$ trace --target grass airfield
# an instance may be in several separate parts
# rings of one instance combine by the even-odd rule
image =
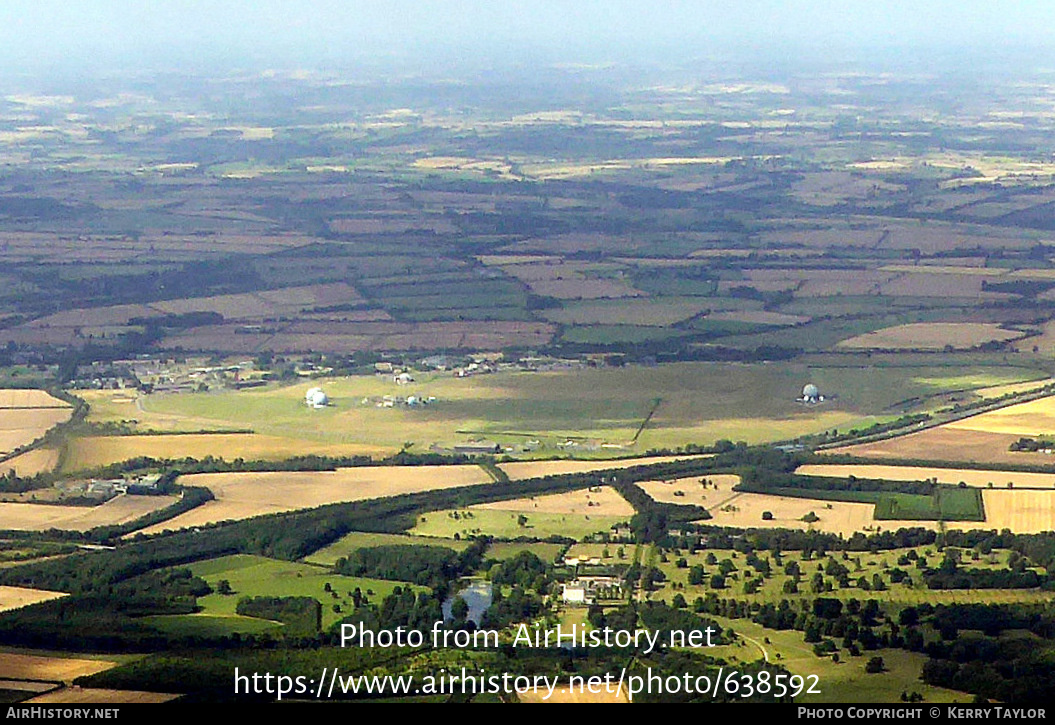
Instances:
[[[459,379],[448,373],[414,373],[414,383],[397,386],[390,376],[363,376],[307,381],[252,390],[148,395],[130,403],[126,395],[89,394],[91,422],[135,421],[133,431],[181,434],[169,436],[125,436],[97,447],[89,440],[72,444],[64,465],[69,471],[163,450],[166,456],[218,454],[209,444],[212,436],[223,435],[225,448],[265,458],[269,447],[283,452],[380,455],[396,452],[408,444],[413,452],[485,438],[511,447],[537,439],[541,444],[530,457],[548,457],[569,452],[583,457],[610,457],[693,443],[706,445],[720,439],[757,443],[789,439],[804,434],[861,427],[897,416],[900,402],[954,390],[1012,384],[1031,377],[1031,371],[1003,368],[954,369],[935,367],[872,369],[763,364],[678,363],[654,367],[591,368],[549,372],[506,372]],[[803,406],[794,400],[808,381],[833,397],[821,405]],[[304,392],[315,385],[324,386],[332,405],[317,411],[303,406]],[[384,396],[436,398],[431,405],[382,407]],[[581,445],[562,448],[569,439]]]

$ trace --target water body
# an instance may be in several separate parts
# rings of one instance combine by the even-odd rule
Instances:
[[[468,606],[468,614],[467,618],[479,626],[484,613],[491,605],[493,598],[493,590],[490,582],[483,580],[468,580],[468,584],[456,593],[445,600],[442,605],[442,611],[445,622],[452,619],[452,606],[455,598],[464,599]]]

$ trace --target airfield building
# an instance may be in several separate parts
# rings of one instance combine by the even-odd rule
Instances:
[[[324,391],[318,386],[307,391],[305,398],[305,402],[308,407],[317,409],[326,407],[328,404],[328,397]]]

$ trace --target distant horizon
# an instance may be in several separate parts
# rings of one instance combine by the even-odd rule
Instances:
[[[1006,64],[1055,67],[1055,47],[1049,35],[1055,24],[1055,4],[1034,2],[995,5],[974,0],[928,2],[922,7],[906,2],[746,0],[735,5],[667,0],[646,3],[623,0],[568,2],[515,0],[497,5],[471,0],[436,2],[341,3],[332,1],[242,0],[221,3],[181,0],[165,2],[15,1],[0,4],[0,62],[4,76],[90,75],[128,69],[297,68],[325,69],[361,66],[408,72],[580,63],[681,65],[707,59],[791,68],[800,63],[852,62],[878,66],[927,65],[960,69]]]

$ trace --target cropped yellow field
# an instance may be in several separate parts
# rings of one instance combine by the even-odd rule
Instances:
[[[63,597],[66,593],[28,588],[8,586],[0,586],[0,612],[12,610],[26,606]]]
[[[53,528],[77,531],[85,531],[98,526],[112,525],[130,522],[146,514],[172,504],[178,499],[173,496],[136,496],[120,495],[98,506],[75,506],[4,502],[0,503],[0,529],[39,531]]]
[[[66,402],[54,397],[44,390],[34,389],[2,389],[0,393],[0,408],[36,408],[71,407]]]
[[[1009,483],[1016,488],[1032,488],[1055,489],[1055,474],[1030,473],[1026,472],[982,470],[880,465],[840,465],[814,464],[799,467],[795,472],[802,475],[834,477],[846,477],[851,475],[861,478],[882,479],[900,481],[921,481],[935,478],[939,483],[952,484],[964,483],[968,486],[986,488],[991,485],[995,488],[1007,488]]]
[[[626,690],[613,686],[606,690],[603,686],[600,693],[592,693],[587,689],[582,691],[578,688],[573,689],[569,686],[561,686],[554,689],[553,693],[547,698],[548,690],[541,690],[528,691],[518,695],[521,703],[603,703],[607,704],[618,703],[624,704],[629,702]]]
[[[223,434],[148,435],[138,436],[106,436],[74,439],[70,441],[65,469],[73,471],[99,467],[141,456],[157,458],[173,458],[213,456],[230,460],[240,457],[249,460],[279,460],[299,455],[372,455],[389,451],[369,444],[315,442],[269,435],[233,433]]]
[[[602,516],[632,516],[635,512],[632,506],[610,486],[601,486],[563,493],[494,502],[475,506],[474,509],[482,509],[528,513],[579,514]]]
[[[886,328],[840,341],[836,347],[855,349],[907,350],[912,349],[942,350],[948,345],[955,349],[969,349],[988,342],[1013,340],[1023,337],[1024,333],[1016,330],[1008,330],[992,323],[914,323]]]
[[[472,465],[453,466],[383,466],[339,469],[335,471],[307,472],[216,473],[185,476],[178,479],[182,485],[205,486],[213,492],[216,499],[169,520],[144,529],[147,534],[306,508],[311,508],[327,504],[363,500],[426,491],[489,483],[492,479],[482,468]]]
[[[506,463],[497,466],[508,475],[511,480],[519,480],[545,476],[589,472],[613,469],[622,469],[636,466],[663,463],[690,458],[691,456],[657,456],[628,459],[608,460],[570,460],[530,461]]]
[[[947,424],[948,429],[1012,434],[1022,436],[1055,435],[1055,397],[1046,397],[969,417]]]
[[[699,522],[708,525],[748,528],[784,528],[821,531],[849,536],[859,531],[894,530],[907,526],[920,525],[915,522],[873,521],[873,504],[822,501],[752,493],[734,494],[722,501],[707,507],[713,518]],[[812,511],[820,518],[816,523],[806,523],[801,519]],[[763,520],[762,514],[768,511],[773,515],[773,519]]]
[[[0,679],[21,680],[40,680],[69,682],[78,677],[99,673],[115,667],[118,663],[113,661],[41,656],[11,652],[0,652]]]
[[[974,528],[994,529],[998,531],[1008,529],[1017,534],[1029,534],[1055,530],[1055,491],[1025,490],[983,490],[983,500],[986,516],[985,524],[977,523],[966,525],[965,521],[952,526],[959,529]]]
[[[72,409],[68,407],[57,407],[53,408],[0,408],[0,453],[6,453],[29,444],[38,439],[52,427],[69,419]]]
[[[689,505],[697,505],[706,508],[733,496],[732,487],[740,483],[740,477],[732,474],[715,474],[704,476],[698,476],[669,480],[646,481],[636,484],[655,500],[662,503]],[[706,487],[702,482],[707,481]]]
[[[1038,452],[1011,452],[1008,447],[1019,437],[1014,435],[951,428],[946,425],[871,443],[866,443],[830,449],[821,452],[835,454],[845,453],[865,458],[885,459],[900,458],[962,462],[968,464],[1001,464],[1012,463],[1049,464],[1053,462],[1052,456]]]
[[[144,703],[161,703],[170,701],[181,696],[177,694],[127,690],[118,690],[95,688],[68,687],[43,694],[24,701],[29,704],[103,704]]]
[[[31,477],[35,475],[53,470],[57,466],[59,459],[59,450],[48,448],[35,448],[8,460],[0,464],[0,475],[4,475],[9,471],[14,471],[18,477]]]

